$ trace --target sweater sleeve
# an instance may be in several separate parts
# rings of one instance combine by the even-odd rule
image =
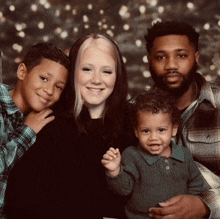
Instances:
[[[121,164],[120,173],[116,176],[112,176],[106,172],[108,184],[109,184],[109,188],[115,192],[117,194],[126,196],[131,194],[133,190],[135,181],[139,178],[139,172],[135,164],[135,157],[133,154],[134,150],[134,147],[128,147],[122,154],[122,160]]]

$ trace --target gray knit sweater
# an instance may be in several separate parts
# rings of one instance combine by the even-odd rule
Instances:
[[[110,188],[116,193],[120,195],[132,195],[125,209],[128,219],[143,219],[148,218],[148,208],[153,207],[160,206],[157,204],[170,198],[180,194],[192,194],[194,195],[202,192],[208,189],[209,187],[207,183],[201,174],[193,160],[191,153],[186,147],[178,146],[172,141],[172,154],[169,158],[149,154],[140,146],[136,147],[132,146],[128,147],[122,154],[122,161],[121,170],[118,176],[114,177],[107,174],[107,178]]]

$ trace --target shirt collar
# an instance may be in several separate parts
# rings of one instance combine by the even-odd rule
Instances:
[[[19,112],[21,115],[21,116],[23,115],[14,102],[9,92],[11,89],[12,91],[12,87],[4,84],[1,84],[0,87],[0,99],[2,104],[8,115],[11,115],[17,113],[15,112]]]
[[[181,146],[177,145],[172,141],[171,142],[172,154],[169,158],[175,159],[180,161],[183,162],[184,162],[184,152]],[[141,155],[146,161],[149,165],[151,165],[158,161],[158,160],[162,158],[161,156],[156,155],[156,156],[149,153],[139,145],[138,144],[138,149]]]
[[[216,105],[214,100],[214,96],[211,88],[210,83],[207,82],[203,76],[198,73],[196,73],[196,79],[195,77],[196,83],[197,83],[199,87],[201,87],[200,95],[198,99],[199,104],[200,103],[205,100],[208,100],[213,106],[214,107],[216,108]]]

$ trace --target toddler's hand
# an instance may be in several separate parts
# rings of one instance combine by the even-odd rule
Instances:
[[[108,170],[109,174],[114,175],[114,176],[118,175],[120,171],[120,167],[121,157],[120,152],[118,148],[116,149],[115,149],[111,147],[103,156],[103,160],[102,158],[101,162],[106,169]]]
[[[24,124],[30,127],[37,133],[47,124],[55,119],[55,117],[53,116],[49,116],[53,111],[51,109],[47,108],[39,112],[31,111],[27,116],[24,121]],[[48,116],[50,117],[47,117]]]

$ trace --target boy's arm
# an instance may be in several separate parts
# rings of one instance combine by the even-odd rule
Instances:
[[[35,142],[36,138],[36,134],[33,130],[33,129],[25,125],[22,125],[13,132],[15,133],[10,133],[4,136],[3,137],[3,142],[1,143],[0,156],[0,174],[2,174],[7,171],[8,171],[10,166],[12,166],[15,161],[22,156],[25,151]]]
[[[25,151],[29,149],[31,145],[35,142],[36,138],[36,133],[37,133],[48,123],[53,120],[54,120],[54,116],[48,117],[48,115],[52,113],[52,110],[48,109],[47,109],[40,112],[31,112],[26,118],[23,125],[22,124],[12,132],[6,133],[2,130],[1,131],[1,136],[0,157],[0,174],[4,174],[5,172],[9,171],[10,167],[23,155]],[[2,116],[1,119],[3,119]]]

